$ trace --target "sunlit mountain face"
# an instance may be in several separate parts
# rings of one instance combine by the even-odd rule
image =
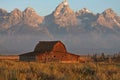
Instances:
[[[73,11],[70,7],[68,3],[69,2],[63,1],[65,2],[60,3],[51,14],[44,16],[42,16],[38,15],[34,9],[29,7],[24,10],[25,11],[21,11],[18,9],[14,9],[13,11],[9,12],[3,9],[0,9],[0,53],[3,54],[3,53],[10,54],[18,54],[30,51],[32,51],[35,46],[40,40],[44,41],[49,40],[59,40],[63,41],[66,45],[68,50],[71,52],[79,54],[89,54],[105,52],[106,53],[115,53],[120,51],[120,16],[119,16],[110,8],[105,10],[104,12],[95,14],[91,11],[88,9],[84,8],[76,12]]]

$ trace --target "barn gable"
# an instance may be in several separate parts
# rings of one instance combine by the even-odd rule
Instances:
[[[61,41],[40,41],[36,46],[34,52],[39,53],[52,52],[61,52],[66,53],[67,51],[64,45]]]

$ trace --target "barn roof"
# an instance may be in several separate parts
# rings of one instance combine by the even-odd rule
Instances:
[[[29,52],[27,53],[21,54],[18,56],[35,56],[37,54],[33,52]]]
[[[64,45],[61,41],[40,41],[36,46],[34,52],[36,52],[43,53],[52,51],[54,47],[57,43],[59,43],[64,46],[65,51],[66,49]]]

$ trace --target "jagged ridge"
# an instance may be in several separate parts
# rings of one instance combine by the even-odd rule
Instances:
[[[79,12],[74,12],[69,6],[68,2],[67,1],[63,1],[65,2],[60,3],[53,12],[49,15],[44,17],[40,16],[36,13],[34,9],[29,7],[24,10],[23,12],[18,9],[15,9],[9,13],[5,10],[4,9],[0,9],[0,32],[3,31],[5,31],[9,29],[13,26],[15,27],[25,25],[32,26],[33,28],[40,27],[57,27],[57,28],[61,27],[67,29],[77,29],[75,30],[81,29],[80,32],[83,29],[88,31],[88,29],[91,30],[101,29],[101,27],[103,27],[102,30],[105,26],[105,30],[107,28],[112,30],[119,29],[120,27],[120,18],[112,9],[108,9],[103,12],[104,13],[99,14],[95,14],[91,11],[86,8],[84,8],[78,11]]]

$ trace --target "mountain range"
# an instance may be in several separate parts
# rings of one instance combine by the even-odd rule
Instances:
[[[8,12],[4,9],[0,9],[0,53],[20,53],[29,51],[33,49],[36,42],[40,40],[61,40],[67,45],[69,50],[74,52],[77,53],[87,53],[100,51],[111,52],[120,51],[120,42],[119,44],[120,38],[120,16],[117,15],[111,8],[107,9],[101,13],[96,14],[89,10],[85,8],[82,9],[76,12],[73,11],[70,7],[68,3],[69,2],[63,1],[65,2],[60,3],[52,13],[48,15],[44,16],[42,16],[38,15],[34,9],[30,7],[27,8],[23,11],[21,11],[17,8],[10,12]],[[10,46],[12,45],[13,47]]]

